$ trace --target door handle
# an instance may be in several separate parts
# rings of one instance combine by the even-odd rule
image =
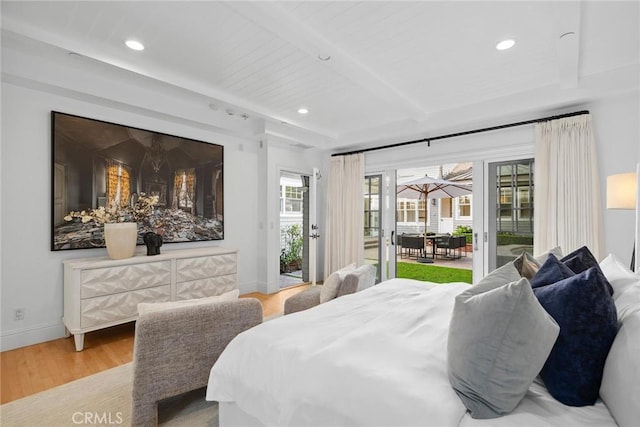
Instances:
[[[395,231],[392,230],[391,233],[391,244],[394,245],[395,245],[395,242],[394,237]]]
[[[474,251],[477,251],[478,249],[478,233],[476,233],[478,232],[474,233]]]

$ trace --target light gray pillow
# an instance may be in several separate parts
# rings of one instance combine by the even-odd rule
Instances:
[[[500,279],[497,287],[488,281],[472,287],[457,296],[449,329],[448,346],[448,376],[454,389],[474,418],[494,418],[511,412],[518,404],[543,366],[559,334],[559,326],[540,304],[534,295],[528,280],[523,279],[500,286]],[[506,267],[503,272],[510,270]]]
[[[488,290],[513,282],[518,281],[521,277],[518,271],[513,264],[513,262],[510,262],[494,270],[478,282],[475,286],[480,289]]]

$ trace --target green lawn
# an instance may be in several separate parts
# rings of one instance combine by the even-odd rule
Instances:
[[[426,264],[422,264],[398,262],[397,267],[396,277],[413,279],[438,283],[461,282],[472,283],[472,271],[470,270],[437,266]]]

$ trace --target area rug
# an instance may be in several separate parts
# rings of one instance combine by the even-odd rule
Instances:
[[[132,363],[128,363],[18,400],[0,406],[0,426],[5,427],[31,427],[35,426],[64,427],[76,425],[109,426],[131,426]],[[160,402],[158,413],[160,426],[195,426],[218,427],[218,403],[205,401],[205,387],[183,395]]]

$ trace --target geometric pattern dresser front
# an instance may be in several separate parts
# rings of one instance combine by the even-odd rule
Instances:
[[[136,320],[138,302],[161,302],[206,297],[220,294],[237,288],[237,250],[215,247],[166,251],[153,257],[139,254],[127,259],[113,260],[104,257],[96,258],[71,259],[63,261],[64,267],[64,315],[63,322],[68,332],[74,336],[77,351],[82,351],[84,344],[84,333]]]

